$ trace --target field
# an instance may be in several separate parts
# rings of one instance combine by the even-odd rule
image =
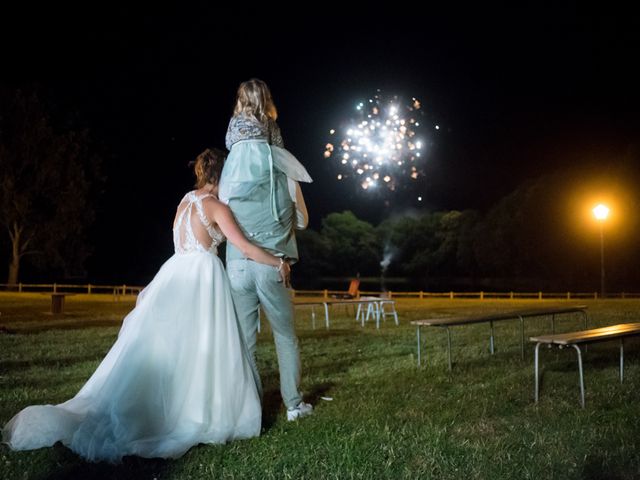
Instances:
[[[370,321],[364,328],[354,321],[353,311],[333,306],[331,329],[311,328],[310,310],[298,309],[296,324],[301,345],[304,397],[315,405],[314,415],[289,424],[279,397],[276,357],[269,327],[262,328],[258,359],[265,389],[263,432],[259,438],[222,445],[199,445],[176,461],[127,457],[122,465],[87,463],[61,445],[29,452],[13,452],[5,445],[0,446],[0,479],[55,479],[78,478],[106,479],[299,478],[570,479],[640,479],[640,340],[625,341],[625,382],[621,384],[618,377],[619,353],[617,341],[590,346],[585,356],[586,409],[580,409],[577,368],[574,350],[542,350],[543,382],[540,404],[533,403],[533,344],[526,345],[525,361],[520,359],[519,322],[504,322],[496,326],[496,355],[488,354],[488,325],[461,326],[453,330],[453,372],[446,370],[446,334],[438,329],[423,329],[424,366],[416,367],[416,334],[409,320],[445,315],[488,312],[503,309],[578,303],[570,300],[399,300],[400,327],[387,320],[378,331]],[[47,295],[0,293],[0,421],[2,425],[26,405],[62,402],[75,394],[94,370],[115,339],[123,316],[134,306],[134,296],[117,303],[108,295],[77,295],[67,298],[66,315],[48,314],[50,300]],[[639,300],[587,300],[590,327],[638,321]],[[568,316],[556,321],[557,332],[581,329],[580,316]],[[549,319],[527,320],[527,336],[549,331]]]

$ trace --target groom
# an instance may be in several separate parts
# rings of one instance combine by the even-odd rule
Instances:
[[[288,265],[299,260],[294,229],[305,229],[308,223],[308,215],[300,187],[296,180],[311,181],[310,177],[296,159],[285,150],[265,143],[252,145],[256,148],[270,150],[264,154],[250,157],[230,155],[221,174],[219,194],[220,200],[228,204],[241,228],[248,239],[282,259]],[[281,395],[287,410],[287,420],[292,421],[312,413],[313,406],[303,401],[299,390],[300,376],[300,359],[298,342],[294,328],[294,309],[288,286],[280,280],[279,270],[260,264],[243,257],[240,251],[227,241],[226,254],[227,268],[234,302],[245,341],[249,351],[255,378],[261,392],[261,382],[255,359],[260,305],[265,312],[273,333],[279,366]],[[266,163],[260,159],[270,159]]]

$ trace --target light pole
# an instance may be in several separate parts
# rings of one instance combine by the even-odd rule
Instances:
[[[604,298],[605,290],[605,279],[604,256],[604,243],[603,228],[604,222],[608,216],[610,209],[603,204],[599,204],[592,209],[593,213],[600,226],[600,255],[601,259],[600,292],[601,298]]]

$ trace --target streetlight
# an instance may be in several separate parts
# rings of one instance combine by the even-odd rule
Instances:
[[[593,213],[596,219],[600,225],[600,232],[601,274],[601,297],[604,298],[605,288],[604,250],[603,228],[604,222],[608,216],[610,209],[603,204],[599,204],[592,209]]]

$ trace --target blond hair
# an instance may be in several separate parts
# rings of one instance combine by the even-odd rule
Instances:
[[[277,110],[273,101],[270,90],[264,81],[254,78],[241,83],[237,91],[237,95],[235,107],[233,112],[234,116],[241,115],[255,118],[263,123],[267,123],[269,119],[275,121],[277,118]]]

